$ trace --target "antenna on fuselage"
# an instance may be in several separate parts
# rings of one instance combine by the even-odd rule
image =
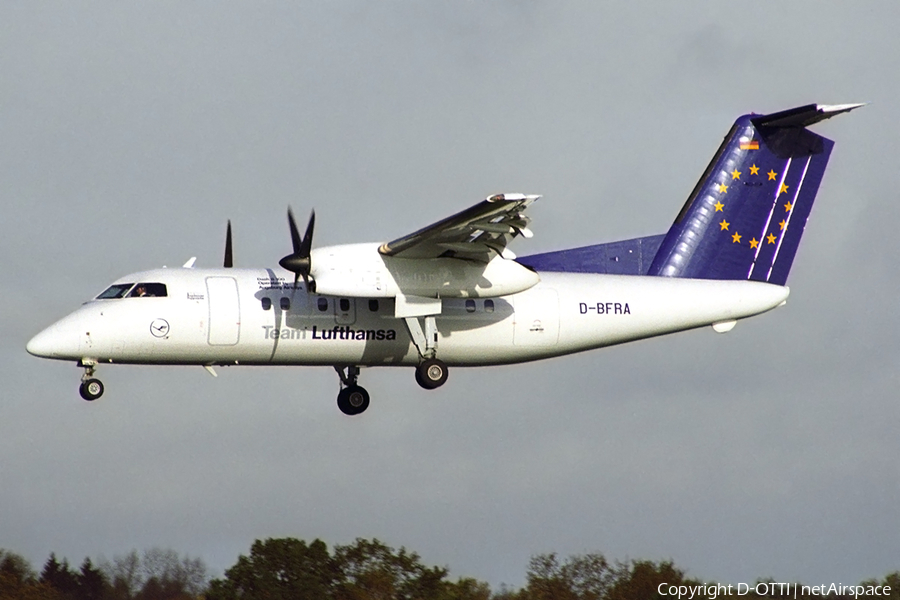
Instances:
[[[233,268],[232,236],[232,230],[230,218],[227,223],[226,237],[224,259],[224,268]]]

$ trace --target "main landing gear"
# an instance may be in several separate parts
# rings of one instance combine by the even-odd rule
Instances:
[[[415,370],[415,380],[424,389],[432,390],[441,386],[448,380],[448,367],[444,362],[436,358],[438,334],[434,315],[426,315],[421,324],[417,317],[404,317],[412,341],[418,351],[420,361]],[[338,408],[345,414],[352,416],[359,415],[368,408],[370,401],[369,393],[358,384],[359,366],[343,366],[335,365],[334,368],[340,378],[341,387],[337,399]]]
[[[423,388],[429,390],[438,388],[445,383],[448,377],[448,369],[445,363],[438,359],[434,358],[424,359],[416,368],[415,373],[416,382]]]
[[[334,367],[340,378],[341,382],[341,389],[337,398],[337,403],[340,410],[346,415],[353,416],[360,414],[368,408],[370,401],[369,393],[362,387],[357,384],[359,373],[359,366],[349,366],[345,368],[337,366]]]
[[[414,317],[405,318],[405,322],[409,331],[412,340],[418,351],[420,361],[415,372],[415,380],[422,388],[430,390],[438,388],[446,382],[448,377],[448,367],[444,362],[436,358],[437,350],[438,333],[434,315],[426,315],[424,319],[424,330],[418,318]]]
[[[88,401],[92,401],[102,396],[104,389],[104,385],[99,379],[93,378],[96,363],[92,361],[84,360],[78,362],[78,366],[83,367],[85,371],[82,377],[82,382],[79,387],[79,392],[82,398]]]

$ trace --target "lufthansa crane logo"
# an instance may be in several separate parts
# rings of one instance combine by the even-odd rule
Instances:
[[[169,323],[164,319],[155,319],[150,325],[150,330],[152,335],[158,338],[162,338],[166,336],[169,332]]]

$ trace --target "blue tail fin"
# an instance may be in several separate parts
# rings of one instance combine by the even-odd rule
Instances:
[[[748,279],[784,285],[829,158],[833,142],[807,130],[807,126],[862,105],[833,106],[810,105],[768,115],[744,115],[736,121],[691,194],[663,241],[648,270],[648,275],[709,279]]]

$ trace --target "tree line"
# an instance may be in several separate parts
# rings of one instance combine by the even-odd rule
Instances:
[[[290,538],[258,540],[222,576],[214,579],[201,559],[182,556],[173,550],[151,549],[139,554],[136,550],[109,560],[85,558],[77,569],[51,554],[39,573],[20,555],[0,549],[0,600],[480,600],[676,600],[675,590],[695,588],[694,598],[784,598],[791,597],[775,585],[752,588],[739,595],[737,590],[710,592],[715,584],[689,577],[671,561],[630,560],[609,562],[601,553],[578,554],[562,559],[555,553],[534,555],[527,566],[525,586],[518,588],[503,586],[493,591],[487,583],[471,578],[450,579],[448,568],[424,565],[419,555],[402,547],[398,551],[377,540],[358,539],[352,544],[330,548],[319,538],[311,542]],[[864,589],[881,587],[881,594],[855,598],[900,600],[900,571],[892,572],[882,579],[860,582]],[[854,597],[833,592],[817,596],[831,600]]]

